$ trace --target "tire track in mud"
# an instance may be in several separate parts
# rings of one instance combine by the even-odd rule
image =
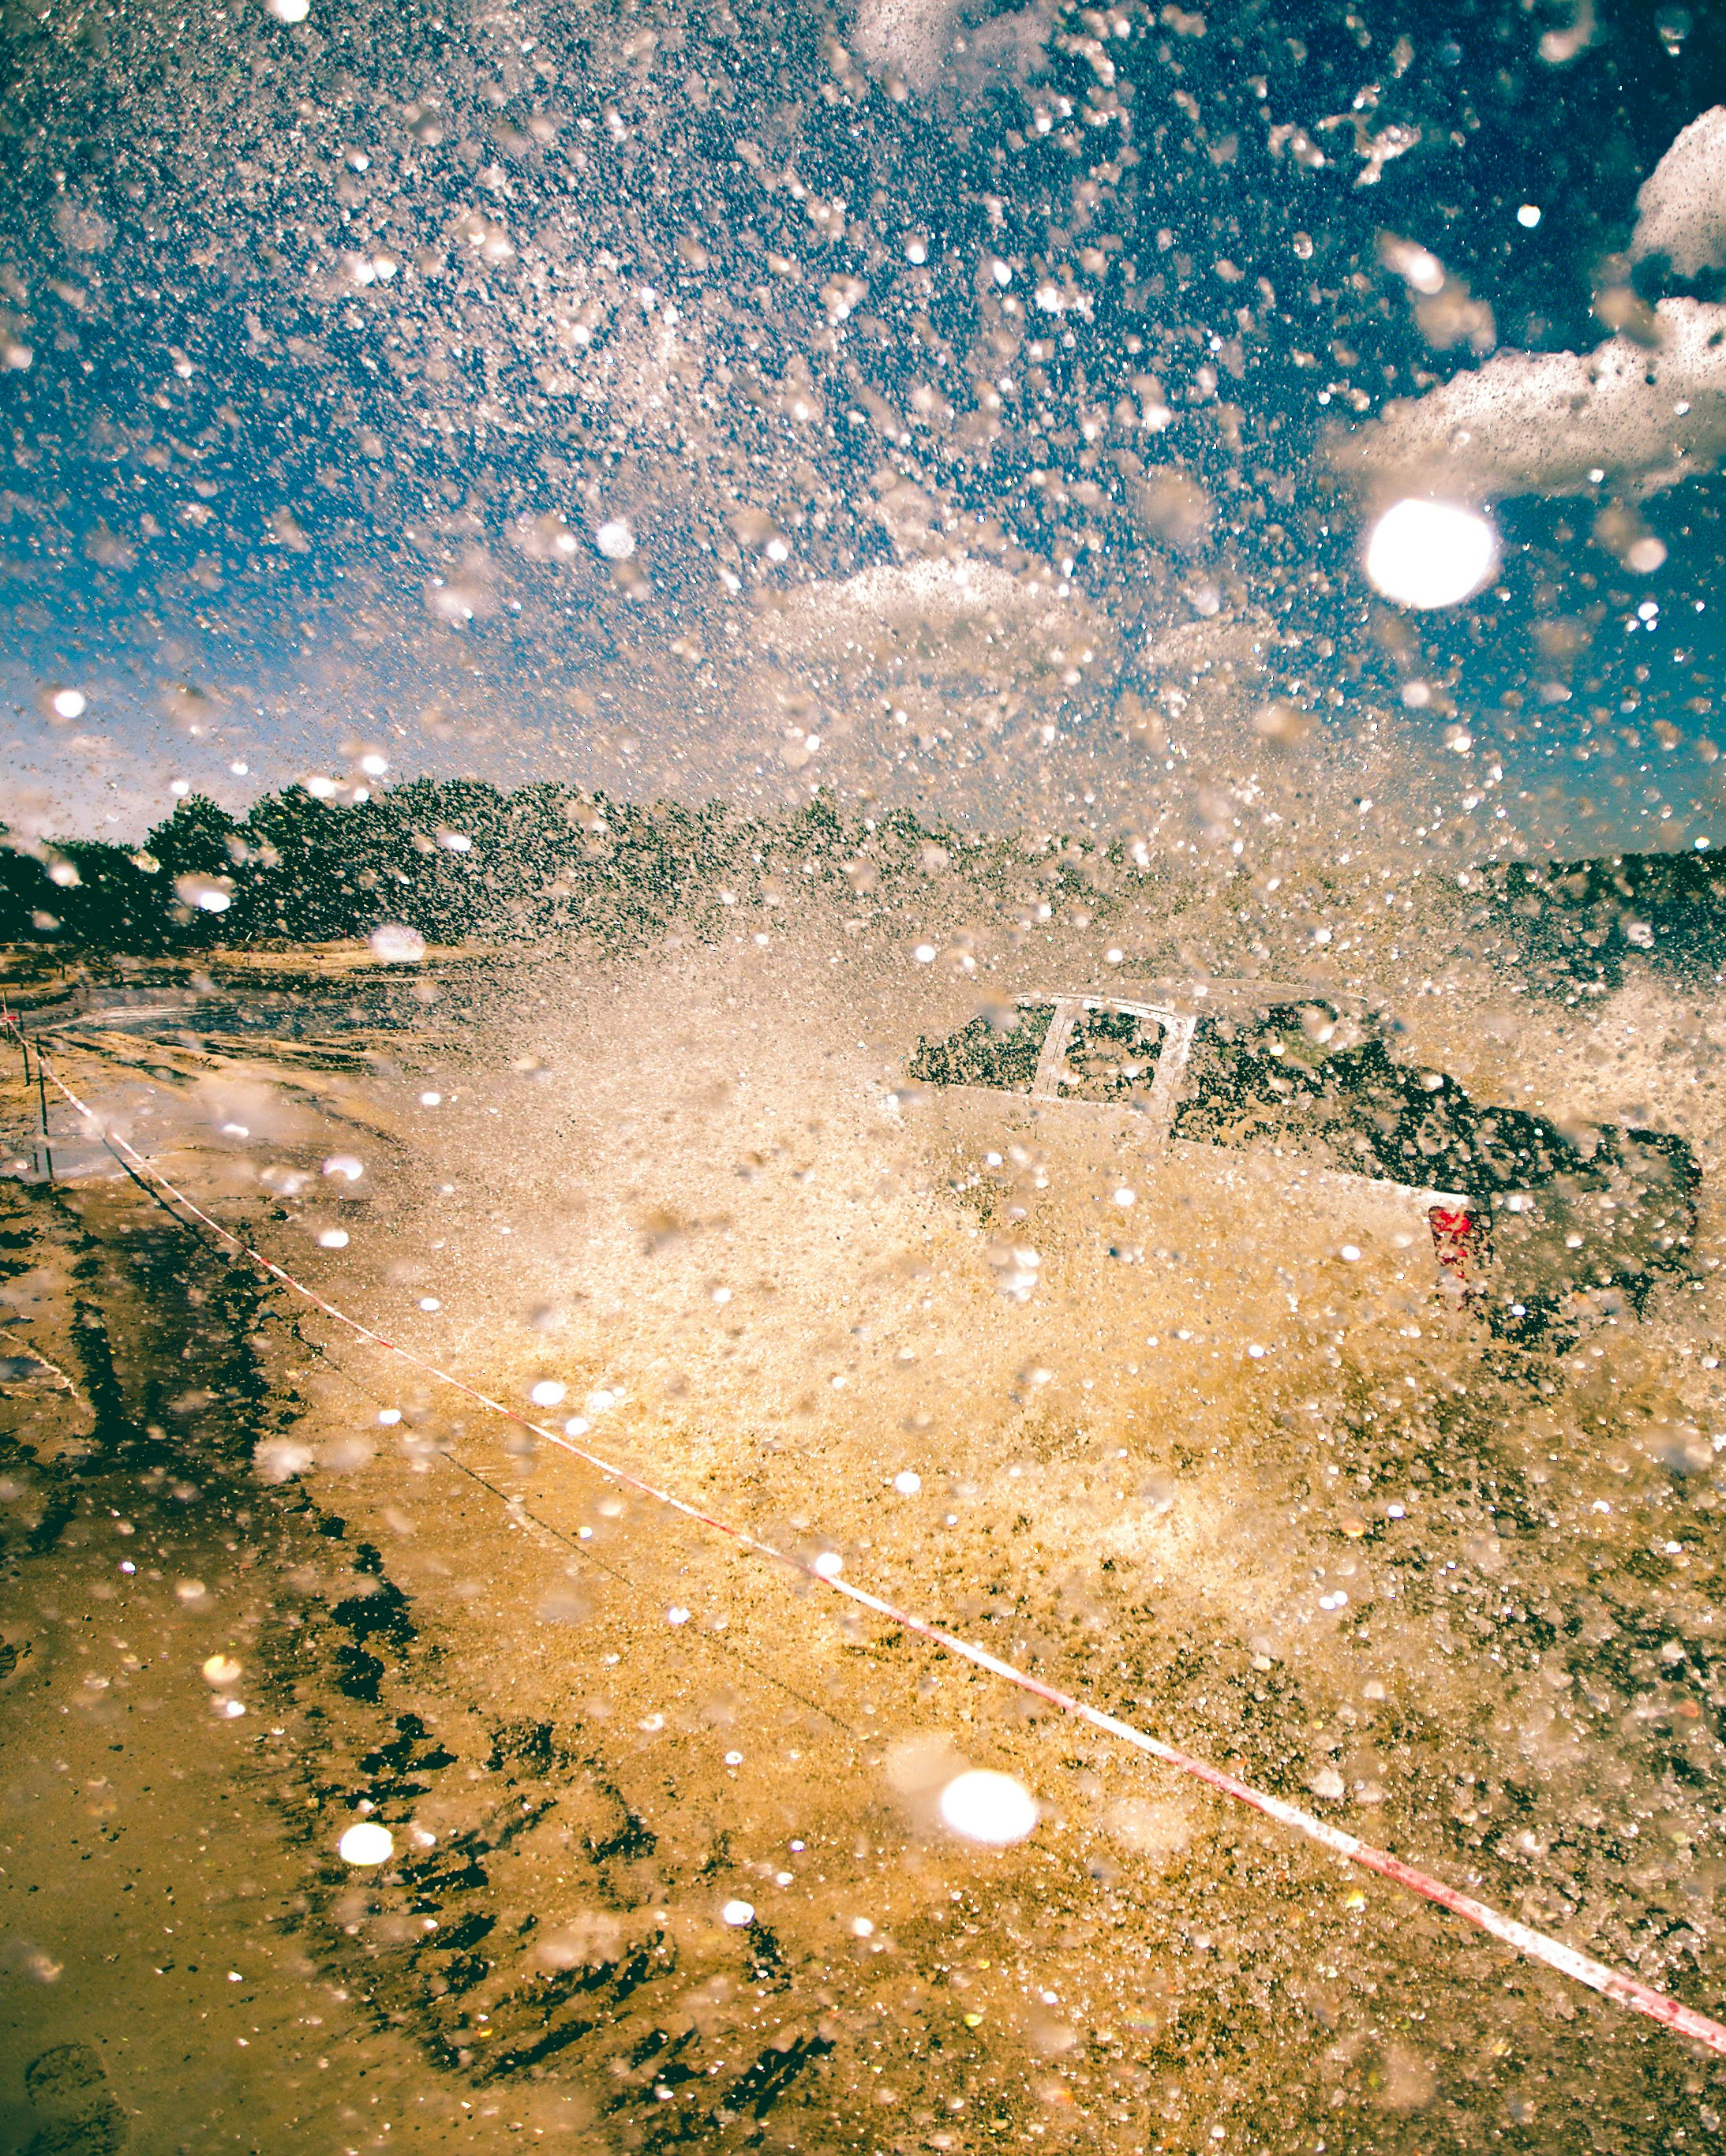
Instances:
[[[272,1713],[295,1725],[294,1797],[276,1796],[290,1836],[311,1859],[300,1923],[322,1969],[375,2019],[408,2032],[432,2065],[480,2088],[557,2065],[609,2089],[599,2114],[635,2124],[633,2146],[656,2148],[764,2118],[805,2066],[832,2048],[824,2037],[793,2029],[722,2076],[693,2114],[659,2094],[706,2076],[706,2054],[683,1998],[692,1982],[722,1979],[762,2000],[784,1996],[793,1981],[772,1931],[755,1924],[719,1962],[706,1955],[697,1974],[655,1904],[681,1898],[681,1881],[665,1872],[659,1840],[615,1782],[603,1748],[549,1722],[456,1712],[449,1727],[436,1716],[436,1660],[372,1545],[351,1544],[352,1563],[370,1590],[347,1596],[271,1642],[265,1685]],[[331,1814],[374,1816],[392,1828],[399,1851],[378,1874],[357,1874],[332,1857]],[[427,1807],[462,1821],[431,1836],[414,1832],[414,1813]],[[316,1533],[346,1543],[345,1522],[307,1504]],[[577,1923],[562,1929],[541,1911],[574,1899]]]
[[[152,1480],[182,1513],[204,1500],[203,1540],[254,1563],[265,1548],[289,1584],[271,1599],[249,1697],[272,1732],[244,1773],[254,1798],[276,1812],[291,1861],[290,1922],[323,1975],[377,2025],[405,2034],[432,2069],[478,2091],[557,2071],[598,2093],[593,2109],[638,2148],[748,2140],[832,2041],[773,2009],[794,1981],[772,1930],[755,1924],[692,1977],[689,1956],[652,1905],[681,1895],[655,1835],[614,1781],[603,1748],[546,1722],[513,1721],[452,1702],[439,1684],[439,1658],[377,1548],[295,1483],[259,1486],[253,1456],[298,1420],[301,1403],[278,1378],[265,1335],[284,1322],[252,1279],[163,1224],[124,1223],[134,1277],[123,1281],[113,1220],[95,1233],[63,1197],[28,1201],[0,1281],[47,1255],[69,1291],[64,1327],[88,1424],[68,1448],[38,1402],[22,1433],[0,1436],[0,1471],[28,1477],[37,1497],[17,1538],[16,1564],[55,1554],[80,1520],[123,1497],[141,1555],[156,1539],[146,1491]],[[718,2072],[686,2004],[690,1984],[719,1977],[752,1999],[751,2018],[768,2022]],[[390,1823],[401,1848],[381,1874],[359,1874],[335,1856],[337,1822],[371,1815]],[[141,1334],[113,1301],[121,1288],[141,1289],[160,1316],[178,1301],[188,1323]],[[335,1556],[347,1570],[347,1591],[326,1598],[291,1584]],[[461,1821],[433,1838],[413,1834],[413,1814],[429,1800]],[[587,1925],[563,1936],[541,1908],[573,1902]],[[8,1671],[30,1648],[8,1641]]]

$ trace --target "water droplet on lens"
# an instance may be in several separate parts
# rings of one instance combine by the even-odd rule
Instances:
[[[1458,604],[1473,596],[1487,583],[1498,564],[1498,542],[1492,526],[1478,512],[1453,503],[1407,498],[1395,504],[1379,520],[1369,537],[1364,560],[1368,577],[1382,596],[1398,604],[1425,610]]]
[[[425,946],[423,937],[414,928],[400,923],[384,923],[372,930],[367,944],[373,957],[383,963],[396,964],[416,963],[424,957]]]
[[[941,1820],[952,1832],[984,1845],[1005,1847],[1025,1839],[1035,1828],[1040,1810],[1032,1795],[1012,1777],[990,1769],[970,1769],[957,1776],[942,1789],[938,1807]]]

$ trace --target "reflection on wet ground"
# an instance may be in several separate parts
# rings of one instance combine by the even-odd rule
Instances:
[[[342,1338],[167,1220],[131,1184],[1,1185],[4,1368],[3,2142],[37,2148],[477,2147],[576,2130],[594,2148],[1692,2148],[1718,2133],[1721,2066],[882,1629],[840,1618]],[[540,991],[540,1015],[503,1024],[485,991],[367,1019],[326,988],[254,1029],[248,1008],[69,1030],[67,1067],[91,1089],[135,1085],[186,1104],[163,1144],[201,1197],[364,1316],[377,1312],[511,1399],[556,1373],[603,1446],[804,1548],[830,1542],[856,1576],[1708,2009],[1726,1995],[1717,1912],[1722,1716],[1713,1285],[1586,1335],[1562,1358],[1440,1330],[1404,1303],[1338,1306],[1318,1269],[1289,1291],[1194,1232],[1179,1279],[1056,1251],[1029,1302],[1004,1299],[960,1206],[898,1148],[884,1195],[876,1125],[845,1119],[850,1065],[811,1075],[874,1016],[813,1014],[799,1044],[725,1033],[722,976],[645,1106],[625,1048],[665,985]],[[1013,1773],[1044,1810],[1030,1841],[994,1852],[942,1833],[931,1797],[962,1763]],[[388,1828],[388,1861],[352,1866],[336,1845],[361,1820]],[[534,1106],[533,1141],[484,1139],[499,1100]],[[254,1088],[251,1125],[213,1086]]]

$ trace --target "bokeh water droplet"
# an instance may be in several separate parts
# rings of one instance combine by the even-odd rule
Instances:
[[[988,1846],[1005,1847],[1023,1840],[1035,1830],[1040,1815],[1036,1801],[1020,1783],[1007,1774],[991,1769],[971,1768],[956,1776],[943,1788],[938,1802],[939,1818],[950,1830],[964,1839]]]

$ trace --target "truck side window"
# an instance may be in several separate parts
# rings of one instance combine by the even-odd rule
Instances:
[[[1378,1038],[1344,1027],[1324,1005],[1289,1006],[1200,1021],[1174,1129],[1175,1137],[1227,1145],[1282,1144],[1321,1148],[1341,1169],[1418,1186],[1469,1188],[1477,1111],[1455,1081],[1397,1065]]]
[[[1575,1178],[1585,1167],[1580,1152],[1551,1122],[1527,1111],[1507,1107],[1488,1107],[1479,1110],[1474,1142],[1475,1187],[1484,1192],[1539,1187],[1564,1177]]]
[[[945,1039],[921,1040],[909,1066],[911,1076],[928,1084],[978,1086],[1025,1094],[1032,1086],[1040,1052],[1054,1014],[1053,1003],[1022,1004],[1009,1011],[985,1012]]]
[[[1062,1098],[1086,1102],[1122,1104],[1149,1092],[1163,1043],[1163,1027],[1155,1019],[1126,1010],[1087,1004],[1076,1017],[1066,1050],[1060,1084]]]
[[[1206,1142],[1241,1146],[1297,1138],[1309,1127],[1324,1089],[1325,1048],[1302,1027],[1299,1010],[1292,1007],[1229,1016],[1206,1016],[1198,1022],[1174,1130],[1175,1137]]]

